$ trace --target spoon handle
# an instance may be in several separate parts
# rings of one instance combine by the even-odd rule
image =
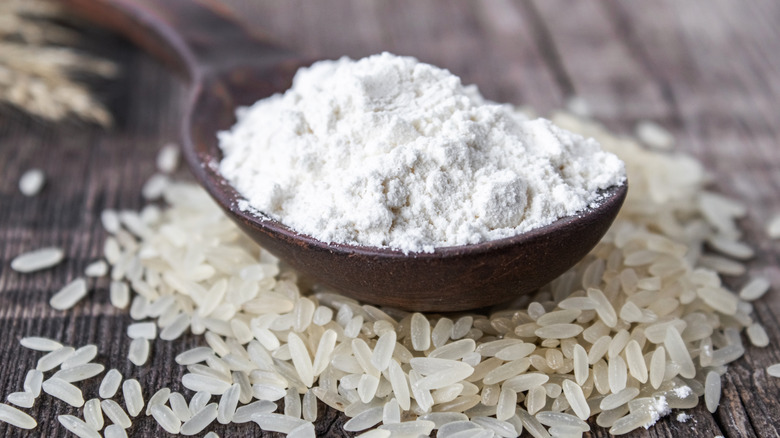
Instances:
[[[227,7],[217,0],[58,0],[64,5],[94,23],[121,33],[139,46],[185,75],[192,82],[200,82],[203,78],[243,66],[269,65],[293,56],[292,52],[275,43],[261,31],[250,27],[244,23]]]

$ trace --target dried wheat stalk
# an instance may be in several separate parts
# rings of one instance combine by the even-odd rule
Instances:
[[[27,113],[51,121],[60,121],[71,116],[105,126],[111,125],[112,117],[105,107],[92,96],[86,86],[77,82],[71,75],[75,73],[94,75],[102,77],[113,77],[118,69],[113,63],[90,56],[62,46],[73,43],[79,38],[75,32],[53,21],[65,13],[59,5],[44,0],[5,0],[0,3],[0,103],[10,105]]]

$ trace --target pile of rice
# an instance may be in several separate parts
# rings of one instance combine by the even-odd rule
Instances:
[[[141,367],[148,359],[152,339],[173,340],[189,331],[204,338],[206,345],[182,352],[175,360],[187,369],[181,384],[195,393],[187,403],[183,395],[162,387],[145,403],[138,381],[128,379],[123,386],[126,411],[137,416],[144,406],[165,431],[190,435],[203,431],[215,420],[223,424],[255,421],[263,430],[287,433],[291,437],[314,437],[319,401],[346,414],[345,430],[367,437],[418,436],[437,430],[437,437],[514,437],[526,431],[535,437],[578,437],[590,430],[589,418],[616,435],[651,425],[674,409],[693,409],[702,397],[711,413],[717,409],[725,366],[744,355],[743,329],[754,346],[764,347],[770,342],[765,331],[752,317],[752,303],[771,287],[765,278],[753,278],[738,291],[727,290],[719,275],[741,276],[753,250],[741,242],[736,220],[746,215],[744,206],[704,189],[705,173],[698,162],[682,154],[650,151],[634,140],[612,135],[596,123],[560,113],[553,118],[559,126],[595,139],[626,162],[631,188],[624,207],[610,231],[592,252],[576,266],[532,296],[525,296],[488,314],[428,315],[366,305],[317,286],[307,288],[292,272],[241,233],[200,187],[157,175],[143,188],[146,198],[164,197],[166,208],[151,204],[140,212],[103,212],[102,221],[111,235],[105,242],[105,258],[111,266],[110,301],[141,322],[129,326],[130,360]],[[106,428],[105,436],[117,436],[133,423],[112,399],[123,377],[114,370],[105,375],[98,398],[84,405],[84,421],[72,416],[60,416],[61,424],[81,437],[99,436],[105,412],[114,424]],[[44,391],[79,406],[83,399],[59,373],[42,384]],[[32,345],[53,352],[43,368],[51,369],[69,361],[80,351],[36,340]],[[86,293],[78,283],[57,299],[60,308],[69,308]],[[7,407],[0,404],[0,420],[16,419],[22,427],[35,425]],[[780,364],[767,369],[768,375],[780,375]],[[83,352],[78,365],[90,363]],[[93,366],[89,373],[103,373]]]

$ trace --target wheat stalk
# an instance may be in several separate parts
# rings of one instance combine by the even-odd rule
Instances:
[[[59,121],[72,117],[110,127],[112,120],[111,115],[103,105],[92,96],[88,88],[73,78],[74,73],[87,74],[102,77],[113,77],[118,70],[114,63],[78,52],[63,45],[72,44],[78,40],[77,33],[53,20],[64,17],[64,12],[60,6],[44,0],[2,0],[0,4],[0,104],[10,105],[31,115],[52,121]]]

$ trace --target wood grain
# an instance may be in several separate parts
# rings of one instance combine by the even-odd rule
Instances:
[[[767,240],[762,225],[780,209],[780,149],[778,145],[780,86],[780,3],[768,0],[749,2],[726,0],[695,2],[658,1],[640,4],[616,1],[535,1],[481,0],[367,2],[358,0],[320,1],[226,0],[249,24],[296,51],[311,57],[363,56],[384,50],[412,55],[452,70],[492,99],[530,105],[544,112],[562,106],[572,93],[584,97],[598,118],[620,132],[631,132],[637,120],[651,118],[674,131],[680,148],[704,161],[713,175],[713,188],[744,201],[751,207],[743,224],[746,238],[758,251],[749,264],[750,273],[762,273],[780,286],[780,242]],[[90,29],[88,48],[121,62],[124,75],[102,91],[120,123],[112,132],[76,125],[50,127],[14,113],[0,116],[0,362],[0,396],[21,389],[21,379],[41,355],[18,347],[20,337],[34,335],[52,337],[74,345],[97,342],[102,362],[142,381],[147,396],[163,385],[178,390],[182,369],[172,361],[176,353],[203,341],[190,336],[182,343],[154,342],[151,366],[136,369],[125,358],[129,340],[123,332],[130,316],[109,306],[105,280],[91,281],[91,297],[68,312],[56,312],[46,304],[50,295],[100,255],[103,237],[97,216],[103,208],[140,208],[140,186],[154,170],[154,157],[161,144],[176,139],[184,86],[163,67],[119,39]],[[668,416],[654,427],[629,435],[647,437],[774,437],[780,435],[780,379],[767,378],[765,366],[780,361],[780,348],[751,348],[725,375],[722,405],[713,416],[701,406],[692,411],[693,419],[683,424]],[[12,273],[8,263],[17,253],[46,245],[62,245],[69,259],[58,267],[31,275]],[[0,423],[0,436],[69,437],[56,421],[56,414],[81,412],[43,397],[30,412],[41,425],[29,434]],[[775,343],[780,336],[780,298],[775,290],[756,305],[756,319],[762,323]],[[21,173],[32,166],[44,169],[49,179],[45,190],[35,198],[22,197],[15,186]],[[329,409],[317,424],[319,436],[342,436],[343,417]],[[212,428],[223,437],[259,436],[261,430],[253,425]],[[136,419],[131,436],[153,436],[160,433],[151,418]],[[97,381],[85,386],[86,396],[95,396]],[[737,288],[745,279],[735,277],[727,282]],[[591,436],[608,436],[604,430],[596,428]]]

